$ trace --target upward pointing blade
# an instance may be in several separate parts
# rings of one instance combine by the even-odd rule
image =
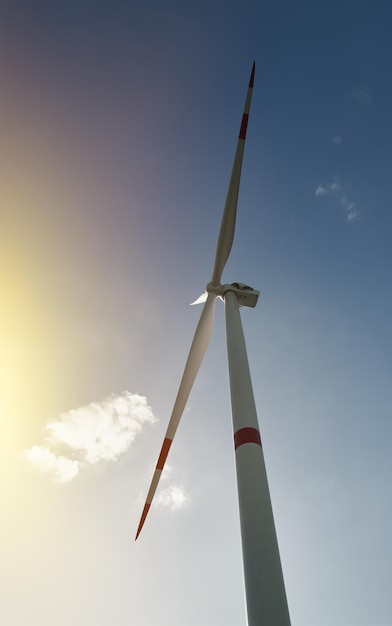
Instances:
[[[167,430],[146,500],[135,539],[137,539],[142,529],[150,507],[165,464],[166,459],[173,439],[183,412],[196,376],[205,353],[210,339],[213,326],[214,316],[214,305],[216,297],[215,294],[209,294],[203,308],[190,350],[177,396]]]
[[[223,270],[230,253],[234,237],[237,205],[244,148],[249,114],[252,95],[255,70],[255,63],[253,63],[242,119],[232,170],[220,229],[213,271],[211,281],[212,285],[219,285]]]
[[[214,314],[214,303],[217,295],[213,291],[208,294],[193,340],[173,410],[149,490],[137,531],[136,539],[140,534],[149,510],[160,479],[169,450],[196,376],[208,345],[212,331]],[[230,252],[234,236],[238,196],[245,140],[252,93],[255,69],[255,63],[253,63],[245,105],[226,199],[218,241],[214,266],[211,281],[212,285],[219,286],[222,273]],[[197,302],[202,301],[201,297]]]

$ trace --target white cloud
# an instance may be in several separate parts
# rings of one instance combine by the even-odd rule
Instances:
[[[60,414],[57,419],[49,422],[46,426],[45,446],[34,446],[25,452],[28,461],[42,472],[51,474],[54,479],[60,482],[64,482],[72,480],[83,466],[116,460],[123,453],[127,450],[146,423],[152,424],[155,419],[145,397],[127,391],[117,396],[113,395],[100,402],[93,402],[85,406]]]
[[[335,193],[339,191],[340,189],[340,184],[336,182],[332,182],[334,183],[330,183],[325,186],[321,185],[318,186],[315,191],[315,195],[318,196],[326,195],[330,193]]]
[[[79,473],[79,462],[75,460],[72,460],[64,456],[57,456],[46,447],[36,445],[25,451],[28,461],[34,465],[37,469],[43,473],[47,473],[51,474],[56,482],[69,482]]]
[[[175,486],[171,486],[167,488],[158,492],[155,500],[156,506],[164,508],[169,508],[173,511],[178,509],[182,507],[188,499],[188,496],[183,489]]]
[[[340,202],[344,207],[347,211],[347,218],[346,216],[347,221],[354,221],[358,216],[357,210],[355,208],[355,203],[354,203],[350,201],[344,196],[343,196],[340,201]]]
[[[357,219],[358,218],[358,214],[356,210],[351,210],[348,214],[346,219],[348,220],[346,221],[353,221]]]
[[[169,478],[172,476],[173,470],[172,466],[171,466],[166,462],[163,469],[161,477],[162,482],[164,480],[170,479]],[[154,468],[155,470],[155,465]]]
[[[358,212],[355,207],[355,203],[351,201],[345,196],[339,196],[338,201],[347,211],[346,218],[347,221],[352,222],[358,218]],[[341,188],[339,183],[335,181],[326,185],[320,185],[316,188],[315,193],[316,196],[323,196],[329,194],[337,194]]]

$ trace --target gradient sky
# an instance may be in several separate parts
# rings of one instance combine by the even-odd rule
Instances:
[[[392,626],[392,494],[391,345],[392,7],[386,0],[171,2],[110,0],[3,0],[1,57],[2,186],[0,240],[1,503],[0,524],[0,622],[6,626],[238,626],[246,624],[222,304],[217,301],[214,334],[171,451],[160,495],[136,544],[133,538],[201,308],[187,306],[201,293],[210,278],[217,237],[251,65],[256,60],[256,76],[242,178],[236,236],[223,280],[245,282],[262,291],[257,309],[242,312],[290,611],[293,626]]]

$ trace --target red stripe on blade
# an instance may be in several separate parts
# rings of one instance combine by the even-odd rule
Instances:
[[[240,428],[234,435],[235,450],[240,446],[246,443],[255,443],[261,446],[261,440],[259,431],[257,429],[250,427]]]
[[[156,467],[156,469],[161,470],[163,469],[169,450],[172,443],[172,439],[166,438],[165,437],[161,450]]]
[[[255,63],[254,61],[252,68],[249,84],[249,88],[253,88],[254,79],[255,71]]]
[[[244,113],[242,119],[241,127],[240,130],[239,134],[239,138],[245,140],[247,128],[248,121],[248,117],[249,117],[247,113]]]
[[[140,520],[135,540],[137,539],[141,531],[148,513],[150,506],[149,502],[148,504],[147,502],[144,506],[143,512]]]

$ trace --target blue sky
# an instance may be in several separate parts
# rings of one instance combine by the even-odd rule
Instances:
[[[388,2],[154,2],[4,1],[2,5],[2,183],[0,248],[1,300],[1,511],[0,528],[1,622],[10,626],[238,626],[246,623],[222,305],[218,301],[213,337],[172,448],[161,494],[136,544],[134,536],[200,310],[187,305],[201,293],[210,278],[218,232],[251,65],[256,60],[256,77],[243,167],[236,235],[223,280],[245,282],[262,291],[257,309],[242,312],[292,623],[296,626],[391,626],[391,347],[391,175],[392,45],[390,35],[392,10]]]

